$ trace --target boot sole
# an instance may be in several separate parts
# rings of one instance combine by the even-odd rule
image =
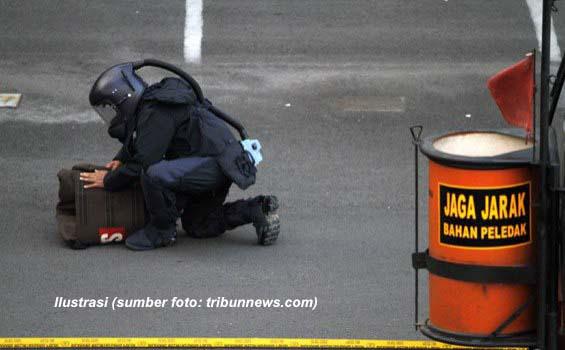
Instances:
[[[276,242],[280,232],[280,220],[278,214],[271,214],[266,216],[266,225],[256,226],[256,230],[258,237],[258,244],[266,246],[271,245]]]
[[[176,242],[176,232],[171,238],[165,239],[161,239],[160,243],[156,245],[141,245],[135,244],[130,241],[126,238],[125,243],[124,241],[126,248],[127,248],[134,251],[143,251],[156,249],[158,248],[171,246],[175,244]]]
[[[176,243],[176,239],[174,240],[170,240],[166,243],[161,244],[156,246],[140,246],[129,243],[126,240],[125,245],[128,249],[135,251],[142,251],[153,250],[158,248],[167,247],[174,245]]]
[[[131,244],[126,241],[125,244],[125,246],[129,249],[133,251],[144,251],[156,249],[157,247],[140,246]]]

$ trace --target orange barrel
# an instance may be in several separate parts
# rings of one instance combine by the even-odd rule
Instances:
[[[537,197],[537,168],[532,165],[532,144],[526,144],[525,139],[500,131],[460,132],[424,139],[420,149],[429,159],[429,252],[427,256],[427,268],[429,272],[429,320],[427,326],[433,332],[468,337],[512,336],[536,331],[535,272],[535,226],[534,203]]]

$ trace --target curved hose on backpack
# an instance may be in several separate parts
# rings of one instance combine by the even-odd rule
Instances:
[[[225,113],[214,106],[212,104],[209,100],[205,99],[201,88],[194,78],[193,78],[187,73],[178,67],[166,62],[154,59],[146,59],[141,61],[133,62],[133,69],[136,70],[146,66],[151,66],[164,69],[174,73],[182,78],[190,85],[194,92],[198,101],[215,115],[230,125],[237,130],[243,140],[247,139],[248,135],[244,127],[241,123]]]

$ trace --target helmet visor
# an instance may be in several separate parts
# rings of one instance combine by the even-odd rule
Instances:
[[[93,106],[94,109],[104,121],[105,123],[110,124],[111,120],[116,117],[117,113],[117,112],[113,105],[109,104],[99,104],[101,105],[97,105]]]

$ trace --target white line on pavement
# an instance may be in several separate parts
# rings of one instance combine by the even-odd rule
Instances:
[[[535,29],[536,34],[538,42],[538,48],[541,52],[542,27],[542,23],[543,1],[539,0],[526,0]],[[561,60],[561,51],[558,43],[554,25],[552,17],[551,28],[551,38],[550,45],[551,57],[551,61],[557,61],[557,62]]]
[[[184,43],[184,58],[185,62],[200,63],[201,57],[201,45],[203,34],[202,30],[203,28],[203,19],[202,15],[203,7],[203,0],[186,0],[185,11]]]

